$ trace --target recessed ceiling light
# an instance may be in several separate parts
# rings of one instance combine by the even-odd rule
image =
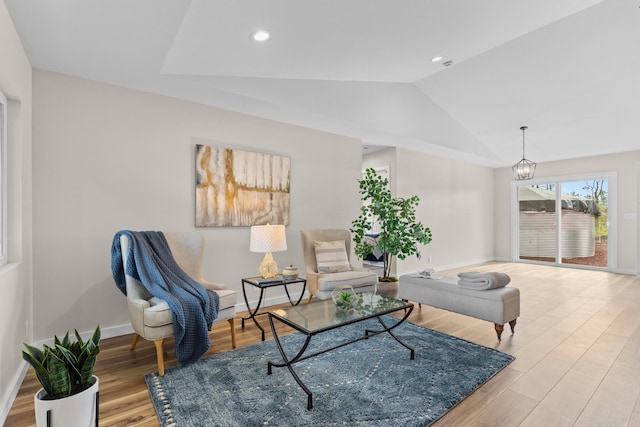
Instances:
[[[433,60],[430,61],[434,62],[438,62],[442,60],[443,58],[441,56],[437,56],[431,59]]]
[[[257,30],[251,34],[251,38],[255,41],[259,42],[263,42],[268,41],[271,37],[269,33],[265,30]]]

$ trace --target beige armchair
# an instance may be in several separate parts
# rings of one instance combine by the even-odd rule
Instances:
[[[167,303],[163,300],[152,296],[141,283],[128,275],[125,275],[128,308],[131,322],[136,334],[131,345],[133,352],[140,337],[154,342],[156,349],[159,375],[164,376],[164,364],[163,345],[165,338],[174,337],[172,314]],[[226,320],[230,324],[232,347],[236,347],[234,318],[237,295],[236,291],[226,289],[226,285],[209,282],[203,279],[204,237],[198,233],[165,232],[164,235],[175,260],[185,273],[208,289],[215,290],[219,297],[219,307],[218,316],[215,322]],[[127,236],[120,236],[120,240],[124,269],[127,270],[127,257],[129,242]]]
[[[309,302],[314,296],[322,300],[330,298],[332,290],[339,285],[351,285],[356,292],[375,291],[378,281],[378,275],[368,270],[354,268],[350,263],[351,245],[351,235],[348,229],[308,229],[301,231],[301,237],[306,273],[307,286],[310,293]],[[319,271],[316,253],[316,242],[334,242],[343,240],[346,253],[346,271],[332,272],[325,272]]]

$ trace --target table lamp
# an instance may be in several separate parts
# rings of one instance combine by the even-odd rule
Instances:
[[[265,253],[265,257],[259,267],[259,273],[262,278],[274,278],[278,273],[278,266],[271,253],[279,251],[283,251],[287,249],[285,229],[284,225],[268,225],[252,226],[250,237],[250,251]]]

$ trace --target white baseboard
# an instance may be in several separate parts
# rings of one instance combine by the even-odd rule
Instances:
[[[8,392],[6,396],[4,397],[0,406],[0,425],[4,425],[7,417],[18,393],[21,386],[28,370],[29,366],[26,361],[22,361],[21,368],[16,371],[13,377],[9,383],[10,387]]]
[[[130,323],[126,324],[103,328],[101,328],[101,338],[104,339],[135,333]],[[283,295],[275,297],[267,298],[261,304],[260,310],[267,307],[287,302],[289,301],[286,295]],[[48,340],[42,340],[32,344],[37,347],[41,347],[45,344],[52,345],[53,339]],[[247,311],[246,303],[243,302],[236,304],[236,312]],[[80,333],[83,339],[90,338],[94,331],[86,331]],[[292,292],[290,293],[292,301],[297,301],[301,294]],[[250,299],[249,303],[252,308],[255,308],[258,299],[251,301]],[[308,294],[306,291],[302,300],[303,301],[308,298]]]
[[[262,302],[260,309],[271,306],[284,303],[289,301],[286,295],[283,295],[275,297],[267,298]],[[236,304],[236,312],[248,311],[247,304],[243,302]],[[290,292],[291,300],[295,302],[300,298],[300,293],[296,293]],[[249,304],[254,310],[257,303],[257,299],[249,302]],[[301,302],[308,298],[309,293],[305,291]]]
[[[496,261],[496,259],[492,258],[487,258],[485,259],[481,259],[459,263],[450,264],[446,265],[442,265],[431,267],[437,272],[457,269],[470,266],[481,264],[489,262]],[[398,273],[398,277],[404,274],[409,274],[418,272],[414,269],[413,271],[409,271]],[[505,262],[510,262],[509,260],[505,260]]]
[[[107,329],[102,329],[102,338],[110,338],[130,334],[134,333],[134,329],[130,323],[128,323],[123,325],[111,327],[105,328]]]
[[[130,323],[125,324],[111,327],[101,328],[101,339],[110,338],[128,334],[135,332],[134,331]],[[43,345],[53,346],[54,338],[48,338],[50,339],[36,341],[33,346],[37,347],[42,348]],[[93,335],[94,329],[89,331],[79,332],[83,340],[89,339]],[[69,336],[73,335],[73,331]],[[62,339],[62,336],[58,337]]]
[[[573,268],[597,271],[604,271],[612,273],[632,275],[640,275],[640,273],[630,269],[611,268],[607,269],[603,269],[595,267],[576,265],[568,265],[570,264],[562,265],[555,265],[543,262],[531,261],[525,261],[525,263],[563,268]],[[508,258],[497,257],[495,258],[491,258],[472,261],[439,266],[433,267],[437,272],[457,269],[481,264],[489,262],[495,262],[518,263],[524,261],[515,261]],[[412,271],[399,274],[398,275],[414,273],[417,271]]]
[[[436,271],[441,271],[452,270],[472,266],[486,263],[491,262],[496,260],[493,258],[487,258],[485,259],[481,259],[469,261],[467,262],[457,263],[441,266],[436,269]]]

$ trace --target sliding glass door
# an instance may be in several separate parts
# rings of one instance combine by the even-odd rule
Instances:
[[[609,221],[608,223],[610,180],[608,176],[585,179],[549,181],[545,182],[539,181],[534,184],[517,183],[516,193],[517,205],[518,259],[524,260],[563,264],[586,266],[593,268],[607,268],[609,260]]]
[[[548,262],[555,262],[558,254],[558,224],[556,216],[556,184],[550,183],[525,186],[518,186],[518,204],[519,212],[518,216],[519,230],[519,258],[529,260]]]
[[[561,184],[562,200],[566,201],[567,207],[563,209],[561,226],[562,244],[562,263],[607,268],[608,249],[608,230],[607,223],[608,201],[608,180],[604,179],[595,180],[567,182]]]

